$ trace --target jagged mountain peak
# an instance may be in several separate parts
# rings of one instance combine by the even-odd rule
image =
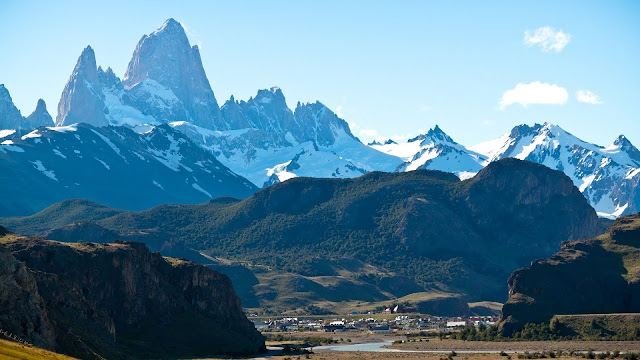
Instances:
[[[0,84],[0,99],[4,99],[9,98],[10,100],[10,95],[8,90],[4,84]]]
[[[109,66],[105,72],[101,67],[98,67],[98,78],[101,85],[106,88],[115,87],[121,90],[122,86],[121,80],[120,80]]]
[[[50,126],[54,125],[53,120],[51,116],[47,110],[45,101],[43,99],[39,99],[37,103],[36,108],[33,113],[30,114],[25,120],[27,127],[34,129],[43,126]]]
[[[46,104],[44,100],[43,99],[39,99],[37,102],[36,108],[34,112],[45,112],[47,111],[46,106]]]
[[[126,70],[122,83],[131,96],[130,105],[141,110],[144,115],[149,115],[162,122],[187,121],[195,125],[209,129],[223,130],[227,128],[222,121],[220,109],[205,73],[197,46],[191,46],[182,25],[173,19],[169,19],[159,28],[149,35],[144,35],[138,43]],[[159,102],[163,106],[156,106]]]
[[[176,34],[180,35],[182,34],[186,34],[183,27],[181,23],[172,18],[169,18],[157,29],[152,33],[153,35],[164,34]]]
[[[436,124],[435,127],[429,130],[426,134],[422,134],[408,140],[407,142],[411,142],[420,141],[422,145],[426,145],[430,143],[434,144],[435,143],[440,143],[444,142],[445,143],[458,144],[437,125]]]
[[[82,52],[78,59],[75,67],[62,93],[58,106],[58,113],[56,119],[56,124],[60,126],[81,122],[90,123],[96,126],[102,126],[108,124],[105,114],[104,94],[101,89],[94,51],[91,46],[87,46]]]
[[[613,143],[614,144],[611,145],[616,146],[623,148],[634,148],[635,150],[635,146],[630,142],[626,136],[621,134],[622,135],[619,135]]]
[[[625,153],[629,156],[630,163],[636,167],[640,167],[640,151],[623,135],[619,135],[613,143],[613,144],[604,150],[612,153],[619,152]]]
[[[427,132],[426,136],[434,140],[439,140],[443,142],[454,143],[455,145],[455,143],[452,138],[448,135],[437,125],[435,125],[435,127]]]
[[[77,61],[76,65],[74,69],[74,74],[81,76],[86,80],[91,83],[98,83],[98,74],[95,53],[91,46],[89,44],[82,52]]]
[[[19,129],[23,127],[23,118],[20,112],[14,104],[8,89],[6,88],[4,84],[0,84],[0,130],[5,129]]]
[[[275,105],[287,107],[285,97],[282,91],[279,87],[272,87],[269,89],[264,89],[258,90],[257,95],[252,100],[259,103],[266,104],[274,103]]]
[[[542,128],[542,125],[536,123],[532,126],[531,126],[527,124],[523,124],[515,126],[511,131],[509,135],[509,137],[514,138],[518,138],[524,136],[526,136],[538,131]]]

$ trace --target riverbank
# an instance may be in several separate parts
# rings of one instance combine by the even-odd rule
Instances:
[[[399,344],[393,344],[391,348],[402,350],[431,351],[435,350],[444,352],[457,351],[480,351],[531,352],[554,351],[558,350],[567,351],[587,351],[591,350],[595,351],[610,352],[616,351],[625,352],[640,352],[640,341],[523,341],[503,342],[446,340],[432,339],[428,341],[407,342]]]

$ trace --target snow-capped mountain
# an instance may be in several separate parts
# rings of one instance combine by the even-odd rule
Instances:
[[[0,131],[7,130],[31,130],[41,126],[52,126],[53,122],[51,117],[47,111],[45,102],[42,99],[38,100],[36,108],[32,114],[25,118],[14,104],[9,92],[7,88],[2,84],[0,84]]]
[[[22,136],[11,134],[1,139],[0,148],[0,216],[32,214],[56,202],[71,198],[85,198],[122,209],[145,209],[165,203],[200,203],[219,196],[247,197],[258,189],[247,180],[235,174],[215,159],[210,152],[196,145],[182,134],[167,125],[159,125],[141,134],[125,127],[95,127],[88,124],[75,124],[61,127],[42,127]]]
[[[640,179],[640,152],[622,135],[606,148],[583,141],[559,127],[546,123],[532,126],[524,125],[517,126],[509,133],[495,140],[474,146],[469,148],[488,157],[488,162],[510,157],[536,162],[561,171],[568,175],[597,211],[600,216],[613,217],[640,211],[640,195],[637,190]]]
[[[158,29],[151,34],[143,36],[137,45],[127,69],[122,83],[129,96],[130,105],[140,110],[143,114],[153,116],[157,121],[166,122],[179,120],[188,121],[197,126],[212,129],[219,129],[225,125],[221,120],[220,110],[202,65],[198,46],[191,47],[182,25],[173,19],[169,19]]]
[[[408,171],[418,169],[431,169],[452,172],[462,179],[470,177],[492,161],[508,157],[530,160],[565,172],[602,216],[614,217],[640,211],[640,196],[637,191],[640,180],[640,152],[623,135],[607,148],[585,142],[554,125],[518,126],[498,139],[471,147],[458,144],[438,126],[402,144],[391,141],[364,145],[351,132],[347,123],[320,102],[298,104],[294,110],[288,108],[283,92],[277,87],[258,91],[255,97],[238,101],[232,96],[220,109],[203,68],[197,46],[190,45],[183,27],[175,20],[169,19],[159,28],[139,41],[122,81],[111,69],[97,66],[94,51],[90,46],[84,49],[61,95],[56,122],[61,129],[70,124],[87,123],[99,129],[111,129],[109,134],[126,132],[131,144],[137,144],[136,135],[143,138],[159,131],[185,134],[181,138],[200,151],[181,155],[188,168],[205,158],[215,159],[259,188],[297,176],[324,177],[356,177],[371,171]],[[51,126],[51,119],[43,101],[39,101],[34,113],[25,118],[14,105],[6,88],[0,84],[0,139],[4,145],[1,155],[8,161],[17,162],[23,149],[29,146],[30,130],[40,126]],[[46,172],[65,172],[47,166],[51,157],[59,164],[57,153],[51,149],[29,160],[30,165],[39,160]],[[41,129],[50,142],[69,135],[50,128]],[[213,181],[213,176],[202,174],[199,182]],[[60,194],[74,195],[70,190],[62,190]],[[127,149],[127,143],[121,143],[118,148]],[[72,127],[80,132],[84,125]],[[215,194],[201,184],[206,193]],[[106,180],[114,172],[103,174]],[[0,167],[11,167],[6,163],[0,163]],[[72,189],[75,183],[63,185]],[[187,196],[185,202],[196,201]],[[119,180],[126,174],[117,174]]]
[[[401,158],[405,161],[394,170],[396,171],[409,171],[419,169],[426,169],[437,170],[455,173],[460,179],[465,179],[471,177],[481,169],[487,162],[487,157],[464,147],[456,142],[436,125],[434,129],[430,129],[426,134],[420,135],[403,143],[399,144],[391,140],[386,141],[384,144],[376,143],[369,144],[371,147],[387,154]]]
[[[351,132],[347,123],[321,103],[298,104],[294,112],[288,108],[282,91],[277,87],[267,90],[260,90],[256,96],[246,101],[236,101],[233,96],[220,109],[204,72],[197,47],[191,47],[182,26],[175,20],[169,18],[158,30],[140,39],[122,81],[108,67],[106,71],[96,65],[94,49],[87,47],[82,53],[61,97],[56,124],[60,126],[70,123],[85,122],[97,126],[120,125],[138,128],[167,122],[216,155],[221,162],[260,187],[296,176],[339,177],[355,177],[374,170],[393,171],[402,161],[397,158],[374,150],[361,143]]]
[[[283,181],[296,176],[327,177],[356,177],[373,170],[392,171],[401,162],[398,158],[381,153],[366,146],[353,136],[346,122],[338,117],[322,103],[298,104],[294,112],[287,107],[284,95],[279,88],[275,87],[269,90],[259,90],[255,98],[244,101],[236,101],[233,97],[222,106],[223,118],[230,130],[220,131],[211,131],[183,122],[172,123],[172,126],[188,135],[192,140],[215,153],[218,160],[260,187]]]
[[[211,129],[223,127],[220,110],[203,68],[197,46],[191,47],[183,28],[176,20],[169,19],[158,29],[151,34],[143,36],[137,45],[122,81],[108,67],[106,71],[96,65],[94,50],[89,46],[82,52],[61,96],[56,122],[58,126],[81,122],[89,123],[95,126],[118,125],[156,124],[173,121],[188,121],[200,127]]]

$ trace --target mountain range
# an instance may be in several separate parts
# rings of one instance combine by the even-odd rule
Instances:
[[[425,169],[452,172],[462,179],[469,178],[493,161],[508,157],[530,160],[565,172],[602,217],[612,218],[640,211],[640,196],[637,190],[640,179],[640,152],[622,135],[606,148],[581,140],[557,126],[548,123],[516,126],[511,132],[489,142],[469,147],[457,143],[438,126],[402,144],[391,141],[364,145],[351,131],[347,123],[319,101],[303,104],[298,102],[294,110],[288,108],[282,90],[276,87],[260,90],[248,100],[236,100],[233,96],[220,107],[205,73],[197,46],[191,46],[183,28],[176,20],[169,19],[160,28],[139,40],[122,80],[109,68],[97,67],[94,50],[89,46],[83,50],[61,95],[54,124],[43,101],[39,101],[33,114],[24,118],[14,105],[6,88],[0,85],[0,168],[23,167],[12,171],[27,174],[34,168],[43,170],[35,173],[33,192],[39,194],[47,192],[47,173],[64,173],[64,169],[77,166],[66,153],[67,163],[59,161],[61,157],[52,151],[29,154],[35,147],[27,146],[29,131],[44,126],[49,139],[68,137],[64,131],[55,131],[86,122],[94,130],[109,128],[108,134],[115,132],[144,138],[152,134],[168,144],[181,133],[185,146],[204,148],[211,156],[196,152],[181,155],[186,163],[193,164],[203,160],[218,161],[236,175],[237,182],[227,187],[221,184],[215,192],[199,183],[211,180],[201,176],[186,182],[206,190],[202,194],[244,197],[260,188],[296,177],[354,178],[372,171],[398,172]],[[141,204],[156,204],[168,201],[187,203],[203,200],[194,196],[177,195],[144,200]],[[43,201],[24,205],[4,215],[17,215],[40,210],[54,202]],[[131,163],[104,175],[122,179],[136,173]],[[100,154],[99,142],[84,142],[84,153]],[[99,190],[95,188],[81,195],[104,203],[102,198],[92,197]],[[138,210],[128,204],[106,201],[109,205]],[[249,192],[237,191],[247,180],[252,183]],[[145,179],[145,182],[163,183],[158,179]],[[73,189],[74,182],[62,185]],[[6,188],[8,194],[15,188]],[[119,148],[126,149],[124,142]],[[138,144],[133,140],[126,143]]]
[[[0,224],[14,232],[62,241],[86,241],[106,243],[119,239],[144,242],[151,250],[208,264],[231,277],[245,307],[282,313],[337,312],[349,302],[388,301],[413,293],[460,295],[447,299],[460,304],[460,298],[473,301],[505,301],[507,292],[506,281],[510,273],[538,258],[549,256],[559,250],[562,241],[589,237],[602,233],[602,226],[595,212],[569,178],[561,172],[531,162],[508,158],[493,162],[464,182],[451,173],[429,170],[392,173],[372,172],[354,179],[330,179],[296,178],[262,189],[246,199],[220,198],[196,205],[164,205],[138,212],[116,210],[83,200],[67,200],[32,216],[0,219]]]

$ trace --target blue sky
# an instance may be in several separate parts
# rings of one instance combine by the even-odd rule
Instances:
[[[54,118],[60,94],[84,46],[93,46],[99,65],[112,67],[121,78],[138,40],[172,17],[187,27],[191,42],[200,45],[203,64],[220,105],[232,94],[238,99],[247,99],[262,88],[281,86],[291,108],[298,102],[321,101],[350,123],[354,133],[366,142],[378,137],[407,138],[438,124],[457,141],[467,146],[495,138],[520,123],[553,122],[587,141],[608,145],[621,133],[640,146],[640,1],[383,1],[240,1],[208,2],[68,1],[63,2],[3,1],[0,5],[0,82],[6,85],[19,109],[26,115],[34,109],[38,98],[43,98]],[[543,46],[544,34],[535,30],[549,26],[550,42]],[[598,104],[577,101],[577,91],[584,90],[582,98]]]

